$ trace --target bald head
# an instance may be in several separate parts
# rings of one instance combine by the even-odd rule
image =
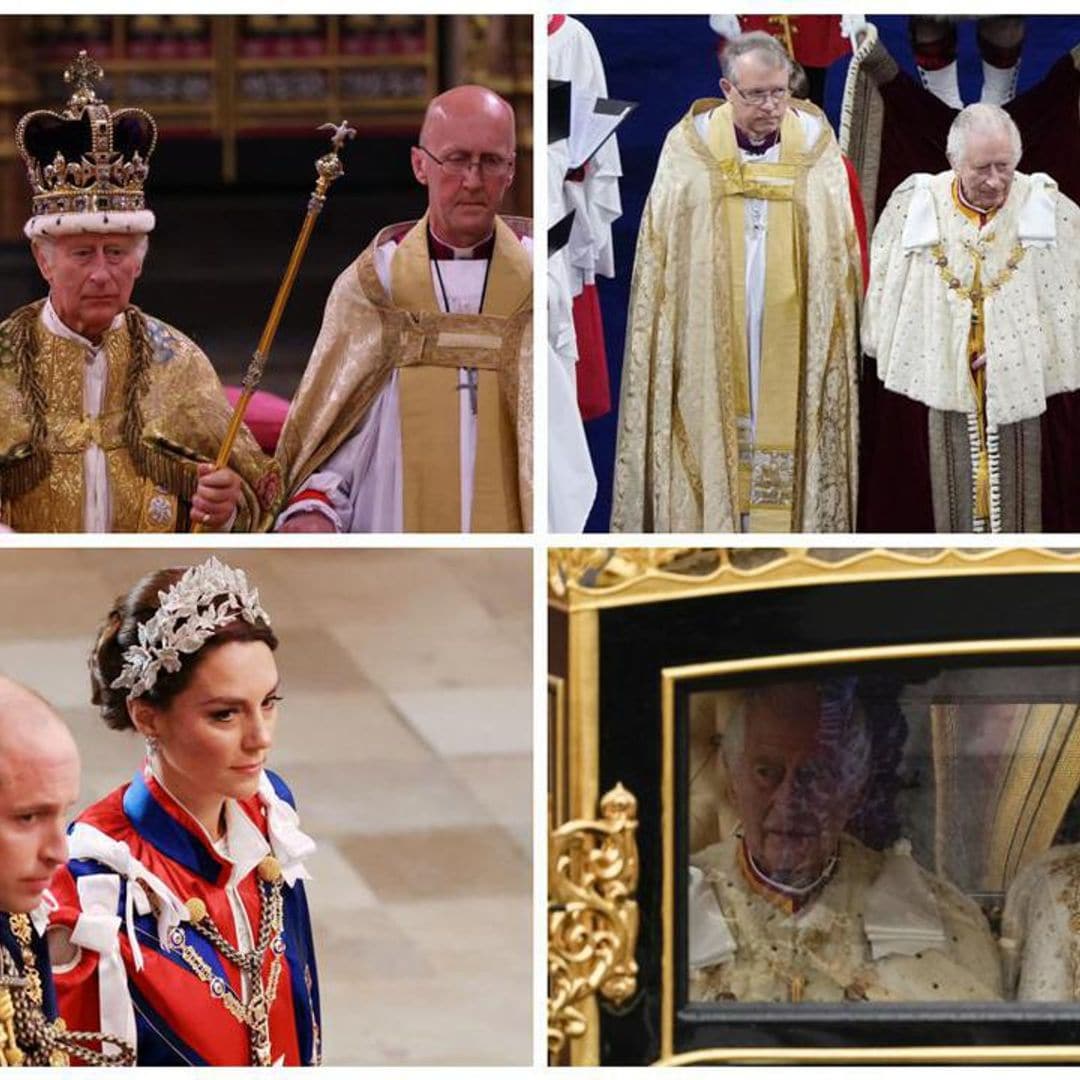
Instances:
[[[38,694],[0,675],[0,911],[27,912],[35,909],[54,871],[67,860],[65,825],[78,796],[79,762],[76,745],[66,726]]]
[[[63,749],[77,755],[74,741],[68,729],[45,700],[34,691],[0,674],[0,788],[4,783],[7,764],[14,758],[41,751],[51,752]]]
[[[437,96],[430,101],[425,114],[420,134],[421,145],[429,146],[433,140],[444,138],[448,126],[452,134],[476,124],[492,124],[503,130],[505,137],[503,153],[510,156],[514,151],[516,142],[515,125],[515,115],[512,107],[507,101],[490,89],[477,85],[463,85],[449,90]]]
[[[483,86],[465,85],[444,92],[430,102],[422,125],[418,145],[412,149],[411,160],[416,180],[428,189],[428,224],[438,239],[456,248],[474,247],[493,233],[495,216],[514,177],[515,119],[510,103]]]

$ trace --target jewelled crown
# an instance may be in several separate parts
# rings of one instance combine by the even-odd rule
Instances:
[[[154,214],[146,207],[143,187],[149,171],[149,160],[157,141],[157,127],[152,115],[139,108],[127,108],[113,112],[97,95],[93,85],[105,76],[101,68],[83,49],[64,72],[64,81],[74,88],[64,111],[37,110],[23,116],[15,131],[15,144],[27,167],[32,191],[32,213],[23,230],[28,238],[79,233],[148,233],[154,228]]]

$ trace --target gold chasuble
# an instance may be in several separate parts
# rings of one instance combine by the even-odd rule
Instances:
[[[106,331],[102,343],[108,365],[101,413],[90,418],[82,413],[86,347],[47,331],[41,320],[41,302],[21,308],[0,325],[0,520],[21,532],[79,532],[84,530],[85,452],[93,444],[103,450],[112,511],[108,529],[114,532],[184,532],[189,526],[189,503],[197,485],[197,464],[215,460],[232,413],[210,361],[192,341],[168,325],[129,306],[121,324]],[[247,428],[242,428],[229,464],[244,482],[233,531],[253,531],[268,527],[270,509],[280,496],[280,477],[275,462],[263,455]]]
[[[532,422],[532,269],[528,253],[517,237],[530,231],[526,219],[496,219],[495,240],[482,312],[475,315],[441,312],[433,286],[425,217],[407,231],[391,257],[389,296],[375,270],[375,251],[401,227],[385,228],[337,281],[327,303],[322,330],[287,419],[278,448],[288,493],[293,493],[352,435],[393,373],[398,370],[403,489],[404,531],[459,532],[462,521],[460,470],[460,369],[477,372],[477,437],[471,532],[516,532],[531,528]]]
[[[612,524],[615,531],[849,531],[854,527],[857,451],[857,315],[860,287],[859,252],[844,165],[831,129],[819,109],[803,101],[784,115],[777,162],[742,160],[729,106],[713,100],[699,101],[667,136],[641,223],[632,287],[623,375]],[[747,231],[758,226],[757,207],[767,208],[763,305],[754,313],[747,275]],[[756,412],[752,401],[750,339],[754,318],[761,320]],[[703,139],[694,120],[709,112]]]

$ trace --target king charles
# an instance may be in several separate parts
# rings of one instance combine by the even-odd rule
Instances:
[[[276,467],[262,455],[250,434],[243,429],[228,468],[216,469],[213,464],[231,414],[214,369],[203,352],[187,336],[129,303],[133,287],[141,273],[155,220],[142,192],[158,133],[153,117],[139,108],[111,111],[93,90],[103,71],[83,52],[64,74],[75,89],[63,112],[37,110],[21,118],[14,137],[33,188],[32,210],[24,231],[49,290],[48,297],[20,308],[0,324],[0,522],[20,532],[174,532],[196,522],[215,530],[247,531],[260,527],[277,492]]]

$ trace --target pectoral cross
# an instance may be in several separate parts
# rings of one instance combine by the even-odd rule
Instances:
[[[457,390],[461,390],[468,391],[470,403],[471,412],[474,417],[478,414],[478,374],[477,369],[465,369],[465,381],[456,385]]]

